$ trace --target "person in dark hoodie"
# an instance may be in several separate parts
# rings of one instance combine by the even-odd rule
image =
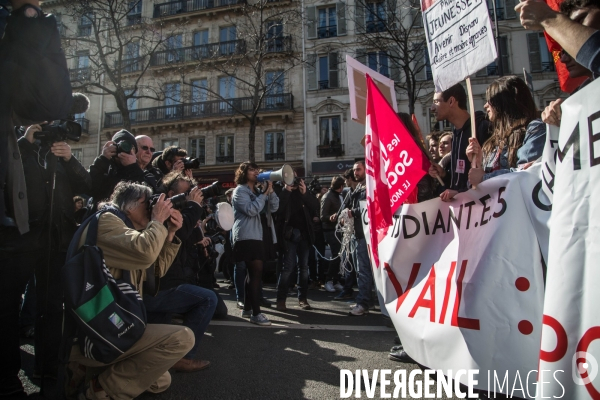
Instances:
[[[471,165],[471,161],[467,158],[466,151],[471,135],[471,117],[467,111],[467,95],[462,85],[457,84],[444,91],[435,93],[431,110],[435,115],[437,121],[447,120],[454,125],[451,155],[451,160],[446,169],[436,164],[431,164],[429,175],[434,178],[441,177],[447,189],[441,193],[440,198],[444,201],[450,201],[458,193],[468,190],[468,176]],[[475,118],[477,139],[480,144],[485,143],[490,136],[489,129],[489,121],[485,119],[485,113],[476,111]]]
[[[158,156],[153,159],[150,166],[147,168],[147,172],[153,175],[158,189],[162,186],[162,181],[164,176],[173,171],[184,171],[184,164],[183,160],[187,155],[187,151],[176,146],[169,146]],[[190,178],[191,178],[191,174],[185,174]]]
[[[110,141],[106,142],[102,150],[102,154],[95,159],[89,170],[92,180],[92,199],[93,205],[90,212],[96,212],[98,202],[109,198],[117,184],[122,181],[128,181],[136,183],[145,183],[149,185],[153,191],[156,191],[155,183],[151,180],[147,180],[144,172],[137,163],[137,155],[138,147],[135,138],[131,133],[123,129],[116,133]]]

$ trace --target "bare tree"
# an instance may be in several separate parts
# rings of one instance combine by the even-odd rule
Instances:
[[[426,46],[419,0],[400,0],[400,4],[395,0],[386,0],[382,2],[375,2],[367,0],[355,0],[355,7],[352,16],[355,23],[357,34],[357,49],[356,56],[359,61],[366,65],[376,66],[380,69],[389,68],[388,73],[395,82],[395,86],[400,93],[405,95],[408,99],[409,113],[413,114],[416,101],[424,92],[430,93],[433,87]]]
[[[147,98],[162,101],[165,97],[162,84],[148,71],[153,54],[161,49],[171,32],[167,32],[161,21],[148,21],[143,18],[141,12],[142,0],[69,0],[64,8],[66,15],[73,19],[77,26],[75,30],[69,30],[63,33],[67,58],[76,58],[78,68],[71,71],[71,79],[75,87],[88,93],[103,96],[112,95],[123,120],[118,123],[126,129],[131,129],[130,106],[137,100]]]
[[[255,161],[255,150],[256,128],[259,122],[258,112],[291,107],[291,96],[284,92],[291,87],[290,79],[286,79],[288,72],[302,64],[300,48],[301,44],[301,16],[297,3],[278,0],[258,0],[250,3],[238,3],[236,13],[226,17],[226,21],[232,24],[216,46],[198,47],[203,54],[197,56],[196,70],[211,70],[217,73],[220,78],[219,87],[199,86],[193,82],[186,82],[184,75],[182,81],[192,89],[204,91],[215,101],[220,110],[244,117],[248,122],[249,151],[248,160]]]

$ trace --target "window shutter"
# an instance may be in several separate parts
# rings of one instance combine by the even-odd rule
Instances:
[[[307,84],[308,90],[317,90],[317,73],[316,68],[317,54],[309,54],[307,57]]]
[[[390,68],[390,78],[396,82],[401,82],[400,55],[399,48],[396,46],[391,48],[388,52],[389,57],[388,60]]]
[[[365,0],[357,0],[356,4],[355,5],[355,29],[356,33],[360,34],[365,33],[365,14],[364,3],[361,2]]]
[[[515,0],[505,0],[505,18],[507,19],[511,19],[516,18],[516,13],[514,9],[516,5],[516,4]]]
[[[500,39],[499,44],[501,49],[502,61],[501,59],[502,64],[503,74],[506,75],[511,73],[510,62],[508,44],[508,39],[506,36],[502,36],[498,39]]]
[[[540,72],[542,69],[540,47],[539,39],[539,35],[536,31],[536,33],[527,33],[527,40],[529,55],[530,72]]]
[[[395,0],[386,0],[387,22],[387,26],[389,30],[392,30],[397,29],[397,1]]]
[[[343,2],[338,2],[337,4],[336,2],[337,30],[337,34],[338,36],[342,36],[347,34],[346,19],[346,4]]]
[[[317,24],[316,7],[314,6],[308,6],[310,7],[306,7],[307,23],[307,38],[309,39],[313,39],[317,38]]]
[[[339,87],[338,76],[338,53],[329,53],[329,87],[331,88],[335,88]]]
[[[366,51],[363,47],[362,49],[356,49],[356,51],[355,53],[357,61],[358,61],[364,65],[366,65]]]

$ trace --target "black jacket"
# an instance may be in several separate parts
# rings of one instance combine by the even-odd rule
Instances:
[[[454,128],[453,135],[451,155],[451,160],[446,169],[446,174],[443,180],[445,184],[446,188],[463,192],[468,190],[468,174],[471,167],[471,164],[466,155],[466,150],[468,146],[471,135],[471,119],[468,119],[462,128],[458,129]],[[490,136],[489,129],[490,125],[483,112],[477,111],[475,114],[477,140],[482,147],[485,142]],[[464,172],[457,172],[458,159],[463,160],[465,165]]]
[[[308,190],[304,195],[300,194],[299,190],[289,191],[284,189],[279,194],[279,207],[276,213],[277,220],[275,225],[278,245],[281,250],[287,250],[287,243],[285,239],[288,228],[288,224],[293,213],[300,213],[303,215],[310,244],[314,244],[315,238],[313,227],[312,216],[317,214],[319,209],[319,203],[315,196]],[[291,202],[292,196],[299,196],[302,205],[300,210],[294,210]]]
[[[59,251],[66,251],[77,227],[74,217],[74,205],[73,200],[74,192],[85,192],[90,190],[91,178],[89,174],[75,157],[71,157],[67,163],[61,158],[56,161],[56,184],[54,192],[54,202],[52,220],[52,230],[48,230],[50,219],[53,174],[51,170],[43,167],[44,161],[50,159],[46,154],[51,154],[48,147],[41,148],[35,143],[31,143],[23,137],[18,140],[24,172],[27,190],[30,232],[27,236],[20,239],[26,241],[26,246],[30,251],[38,247],[46,246],[49,240],[45,234],[50,233],[52,240],[52,249]],[[34,236],[40,240],[33,240]]]
[[[196,274],[199,268],[198,262],[199,260],[196,247],[196,243],[200,241],[204,237],[200,228],[196,227],[197,223],[203,216],[203,208],[195,202],[188,202],[188,206],[181,211],[183,219],[183,226],[176,232],[176,236],[181,240],[181,245],[178,253],[167,273],[160,280],[160,291],[174,288],[182,284],[196,284],[197,280]]]
[[[152,180],[146,180],[146,176],[137,163],[126,166],[122,166],[116,163],[113,159],[109,159],[101,155],[96,158],[89,169],[92,181],[92,190],[91,194],[93,199],[93,208],[91,212],[96,212],[98,202],[102,201],[109,198],[117,184],[121,181],[129,181],[137,183],[146,183],[154,190],[156,189]]]
[[[320,217],[323,229],[323,230],[328,231],[334,230],[338,222],[330,222],[330,216],[340,211],[341,206],[341,202],[340,193],[335,191],[330,188],[327,193],[323,196],[321,200],[320,213]]]
[[[359,184],[349,197],[347,197],[344,208],[351,209],[354,221],[354,227],[355,235],[357,239],[364,239],[364,233],[362,223],[360,204],[360,201],[366,200],[366,182],[362,182],[364,183]]]

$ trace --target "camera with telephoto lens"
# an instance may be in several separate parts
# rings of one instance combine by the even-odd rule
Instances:
[[[182,160],[184,167],[184,169],[196,169],[200,167],[200,160],[197,158],[192,158],[188,157],[183,159]]]
[[[220,196],[222,193],[222,185],[219,181],[215,181],[210,185],[206,187],[200,189],[202,193],[204,198],[207,199],[213,197]]]
[[[77,142],[80,140],[82,129],[80,124],[76,122],[67,120],[57,120],[49,123],[41,125],[42,130],[34,133],[34,138],[42,142],[51,144],[57,142],[69,140]]]
[[[225,243],[225,237],[218,233],[212,236],[207,236],[211,239],[211,243],[206,247],[207,253],[208,251],[208,257],[211,259],[217,259],[220,253],[215,249],[215,245],[220,243],[221,244]]]
[[[172,208],[180,211],[186,207],[187,203],[187,198],[188,192],[182,193],[165,200],[171,200]],[[153,207],[157,202],[161,194],[155,194],[149,199],[148,204],[148,210],[151,211]]]
[[[317,194],[322,190],[322,186],[319,181],[319,178],[317,177],[313,177],[312,181],[307,185],[307,189],[312,193],[316,195]]]

